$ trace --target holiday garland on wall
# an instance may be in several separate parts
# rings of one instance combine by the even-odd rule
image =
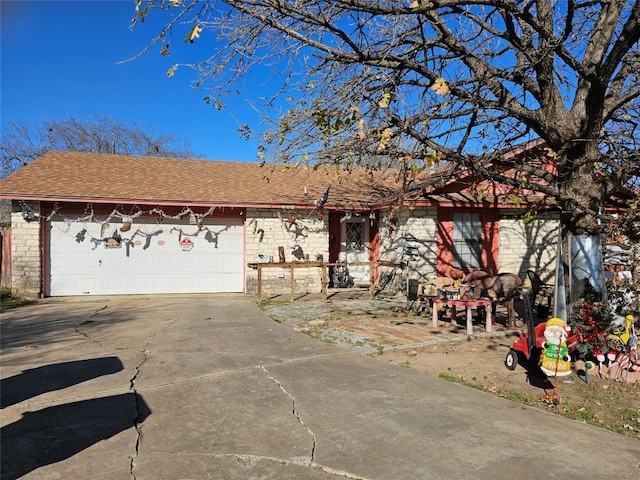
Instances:
[[[143,215],[150,216],[158,215],[158,223],[162,223],[163,219],[181,219],[188,215],[190,222],[199,226],[203,225],[203,220],[214,213],[217,207],[210,207],[205,213],[198,213],[194,211],[189,207],[183,207],[182,211],[175,215],[170,215],[166,213],[159,207],[155,207],[151,210],[145,211],[137,205],[133,206],[129,213],[124,212],[124,208],[121,204],[113,210],[106,218],[102,219],[94,213],[94,209],[92,204],[87,204],[83,216],[72,218],[62,218],[65,223],[82,223],[95,222],[105,224],[111,223],[114,219],[118,219],[126,227],[120,231],[128,231],[132,224],[133,220]],[[62,210],[58,202],[55,203],[51,212],[45,216],[39,214],[29,205],[23,201],[20,205],[23,218],[28,222],[33,222],[43,218],[49,221]]]
[[[157,223],[161,224],[165,219],[180,220],[185,217],[189,217],[189,223],[195,227],[195,231],[186,231],[181,228],[172,227],[170,232],[178,232],[178,241],[183,250],[191,250],[184,247],[189,243],[193,246],[193,241],[188,237],[198,237],[201,233],[206,241],[218,248],[220,234],[231,227],[227,225],[220,230],[215,231],[204,224],[204,219],[214,213],[217,207],[210,207],[206,212],[198,213],[186,206],[177,215],[168,215],[162,208],[158,207],[145,211],[135,204],[127,213],[121,204],[106,216],[96,215],[92,204],[87,204],[84,212],[81,216],[73,217],[62,217],[61,222],[66,224],[65,233],[72,235],[77,243],[82,243],[86,241],[88,232],[85,226],[79,231],[71,232],[73,224],[80,224],[95,223],[100,225],[100,238],[92,237],[88,239],[93,245],[92,251],[102,244],[106,248],[120,248],[124,244],[128,257],[130,248],[142,244],[143,251],[149,248],[153,238],[163,233],[163,228],[156,228],[150,233],[138,227],[131,233],[135,220],[144,215],[149,216],[157,216]],[[21,202],[22,217],[28,222],[34,222],[44,217],[49,222],[62,211],[59,204],[55,203],[51,212],[45,216],[38,213],[25,202]],[[144,243],[136,241],[136,237],[141,237]],[[122,233],[129,234],[125,238]]]
[[[60,223],[66,223],[65,233],[73,235],[77,244],[87,240],[87,229],[83,228],[76,232],[71,232],[72,225],[77,224],[97,223],[101,226],[100,237],[89,238],[94,250],[102,244],[107,248],[119,248],[123,245],[126,246],[128,257],[130,248],[141,243],[134,238],[141,237],[144,243],[143,250],[149,249],[153,238],[164,232],[160,227],[150,232],[134,227],[135,222],[140,216],[152,217],[157,216],[157,224],[162,224],[164,220],[180,220],[188,216],[189,223],[198,229],[193,232],[189,232],[173,227],[170,232],[178,232],[178,241],[183,250],[190,250],[193,245],[188,241],[188,237],[195,237],[204,231],[204,239],[218,248],[219,235],[229,227],[219,231],[213,231],[204,224],[204,219],[212,215],[218,207],[210,207],[207,211],[199,213],[188,207],[183,207],[181,211],[174,215],[167,214],[160,206],[146,211],[134,204],[127,212],[123,205],[119,205],[107,215],[96,215],[93,204],[87,204],[82,216],[70,217],[62,216],[60,206],[56,201],[51,212],[47,216],[37,213],[27,202],[20,202],[22,215],[25,221],[34,222],[42,218],[51,221],[54,216],[61,216]],[[291,237],[293,251],[300,251],[300,241],[306,238],[310,232],[326,232],[327,225],[322,214],[317,219],[322,223],[319,229],[306,224],[311,214],[304,219],[298,218],[292,211],[293,206],[282,208],[288,212],[285,219],[278,209],[275,213],[284,229]],[[314,210],[321,212],[329,197],[330,185],[322,197],[314,202]],[[247,226],[253,226],[252,233],[258,235],[260,243],[264,236],[264,228],[258,228],[258,222],[254,217]],[[350,210],[340,219],[341,223],[359,213]],[[372,225],[377,218],[372,210],[368,216]],[[123,238],[122,233],[130,234]]]

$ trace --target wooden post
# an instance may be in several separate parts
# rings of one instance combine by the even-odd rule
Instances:
[[[258,286],[257,297],[258,301],[261,301],[262,297],[262,268],[260,264],[258,264],[257,269],[257,280]]]
[[[293,303],[294,299],[295,282],[294,277],[294,268],[292,267],[290,267],[290,271],[291,287],[291,300]]]
[[[370,289],[370,295],[371,299],[373,299],[375,295],[375,287],[374,283],[375,277],[374,266],[374,262],[370,262],[369,264],[370,284],[369,291]]]
[[[327,301],[327,295],[328,283],[327,279],[328,275],[327,272],[328,266],[323,263],[321,266],[321,281],[322,285],[321,286],[321,290],[323,294],[323,299]]]

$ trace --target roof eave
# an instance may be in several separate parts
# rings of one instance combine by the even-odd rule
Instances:
[[[318,207],[313,204],[307,204],[298,202],[286,203],[234,202],[215,201],[201,200],[169,200],[130,198],[110,197],[61,196],[45,195],[19,194],[1,193],[0,199],[23,201],[82,203],[111,204],[125,204],[173,206],[191,206],[239,208],[291,209],[303,209],[312,210]],[[364,211],[375,210],[389,206],[383,203],[378,204],[362,205],[347,205],[343,204],[325,205],[323,208],[327,210],[353,210]]]

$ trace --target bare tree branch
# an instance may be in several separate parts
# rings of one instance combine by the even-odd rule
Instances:
[[[50,150],[62,150],[133,155],[162,156],[180,158],[192,158],[198,156],[188,148],[187,142],[169,134],[156,132],[150,127],[144,128],[136,124],[126,125],[105,116],[89,120],[78,120],[72,117],[62,120],[49,120],[37,125],[13,122],[3,130],[0,140],[0,173],[3,178]]]
[[[572,0],[416,0],[372,2],[361,0],[223,0],[170,2],[139,0],[138,20],[150,14],[169,16],[157,39],[170,43],[174,29],[189,32],[196,24],[217,35],[211,56],[194,65],[216,102],[240,89],[254,68],[271,69],[270,83],[279,80],[280,87],[266,94],[262,107],[267,129],[261,132],[265,160],[327,162],[344,166],[400,165],[405,172],[408,156],[417,168],[431,168],[434,160],[459,165],[487,178],[517,187],[527,177],[527,187],[561,208],[563,222],[572,232],[595,232],[601,229],[599,220],[608,198],[626,196],[640,176],[637,144],[640,103],[640,3],[635,0],[607,0],[583,2]],[[552,153],[546,157],[554,168],[542,168],[538,163],[498,156],[524,143],[541,140]],[[499,165],[503,175],[490,165]]]

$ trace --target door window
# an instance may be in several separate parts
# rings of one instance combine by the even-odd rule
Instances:
[[[346,249],[347,253],[356,253],[363,252],[365,248],[364,235],[364,222],[348,222],[346,225]]]

